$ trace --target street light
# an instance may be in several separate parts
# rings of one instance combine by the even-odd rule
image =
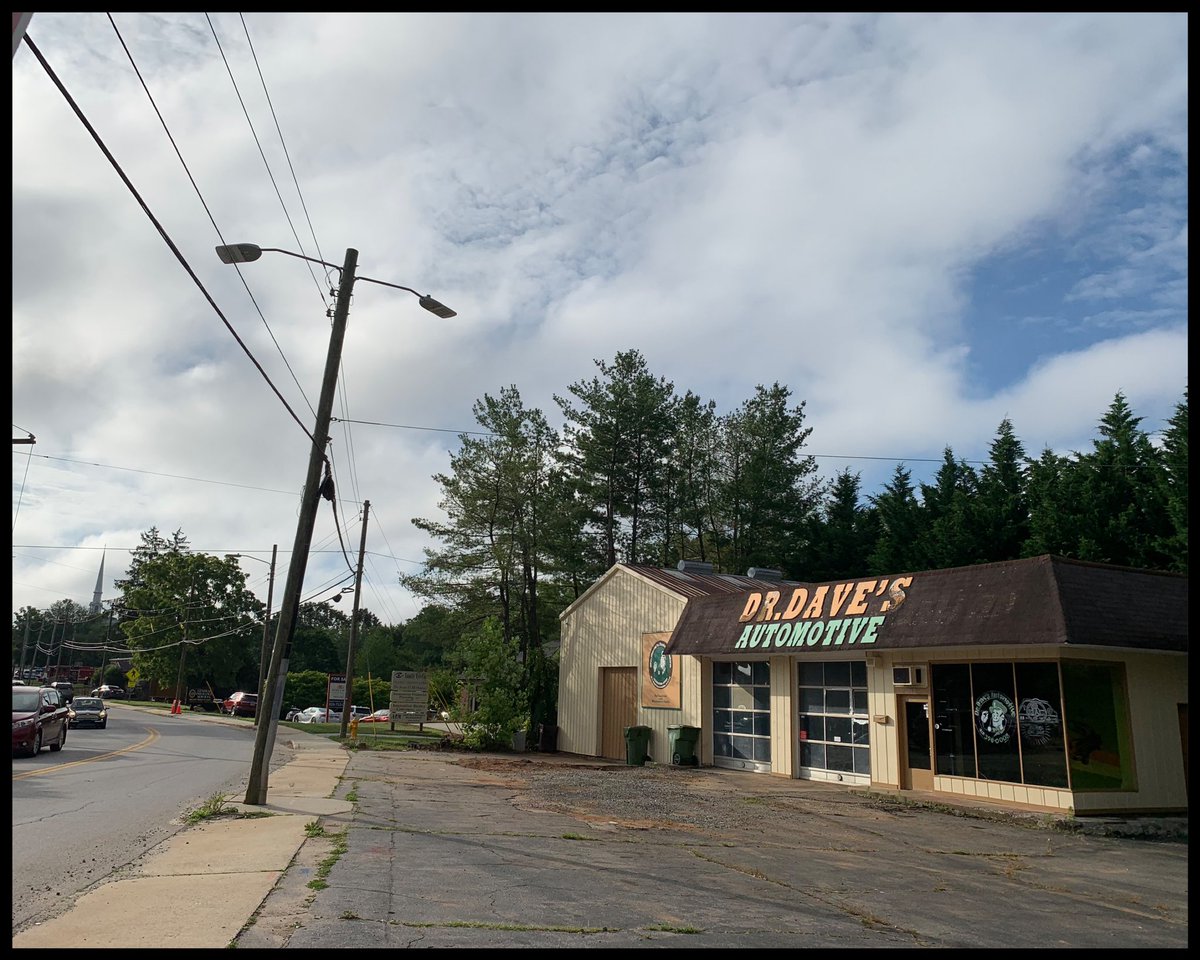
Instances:
[[[442,318],[453,318],[457,313],[438,301],[411,288],[355,275],[359,251],[347,248],[343,267],[278,248],[262,248],[254,244],[240,243],[215,247],[222,263],[233,264],[257,261],[265,251],[276,252],[337,269],[340,273],[330,341],[295,539],[275,639],[260,706],[269,705],[269,722],[258,726],[245,803],[255,805],[266,804],[270,755],[276,734],[283,692],[279,677],[285,674],[299,608],[301,591],[321,492],[321,465],[329,463],[325,453],[335,390],[353,285],[358,279],[404,290],[415,295],[423,308]]]
[[[277,543],[272,550],[272,557],[269,563],[269,580],[267,604],[263,625],[263,633],[260,654],[260,661],[258,683],[256,690],[259,698],[258,703],[263,703],[269,643],[269,625],[273,595],[273,588],[277,551]],[[228,554],[227,558],[251,559],[266,564],[267,561],[257,557],[241,554]],[[257,728],[263,712],[259,709],[255,709],[254,724]]]

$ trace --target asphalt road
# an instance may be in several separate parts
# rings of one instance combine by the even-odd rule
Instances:
[[[107,878],[183,827],[182,817],[216,792],[238,795],[248,775],[254,745],[253,726],[198,722],[199,717],[135,710],[110,701],[111,718],[107,729],[70,729],[64,750],[53,754],[46,748],[36,757],[12,759],[12,883],[13,929],[59,913],[80,893]]]
[[[476,760],[424,751],[397,753],[359,751],[350,760],[335,795],[353,801],[351,814],[321,818],[327,837],[309,840],[235,943],[240,948],[627,948],[965,947],[970,948],[1186,948],[1188,940],[1188,862],[1186,842],[1159,842],[1061,832],[1029,819],[990,819],[858,795],[839,786],[706,769],[606,766],[571,770],[521,758]]]

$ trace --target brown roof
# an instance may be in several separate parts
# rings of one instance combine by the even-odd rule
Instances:
[[[764,580],[729,574],[686,572],[673,569],[641,565],[621,564],[625,569],[633,571],[688,598],[695,598],[714,595],[735,594],[743,595],[748,591],[779,588],[782,582]],[[791,581],[783,581],[788,587],[795,584]]]
[[[688,601],[666,651],[671,654],[764,653],[805,655],[858,645],[866,650],[989,645],[1061,644],[1183,651],[1188,649],[1188,582],[1185,576],[1088,563],[1047,555],[1021,560],[820,584],[773,584]],[[768,604],[770,590],[779,591],[772,608]]]

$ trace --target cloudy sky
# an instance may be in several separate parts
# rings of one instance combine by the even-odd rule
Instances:
[[[358,274],[431,294],[459,313],[448,321],[423,311],[410,293],[360,281],[354,288],[332,434],[342,543],[357,556],[363,501],[370,501],[363,603],[388,623],[409,619],[422,603],[397,586],[397,573],[418,570],[426,541],[411,518],[438,516],[437,484],[462,431],[476,430],[471,404],[510,385],[559,425],[558,395],[623,350],[640,349],[652,371],[732,412],[761,383],[783,382],[806,407],[810,452],[827,478],[848,466],[874,494],[901,461],[926,480],[948,444],[961,459],[981,460],[1006,416],[1029,454],[1089,449],[1100,418],[1120,391],[1149,431],[1162,429],[1187,387],[1187,20],[1185,15],[345,14],[34,14],[27,34],[116,164],[110,161],[34,52],[23,44],[13,57],[13,436],[37,441],[13,446],[13,608],[91,599],[104,546],[106,601],[145,529],[183,530],[197,550],[268,558],[278,544],[277,604],[292,546],[329,335],[329,270],[276,252],[238,268],[219,263],[214,245],[247,241],[341,265],[348,247],[359,251]],[[332,511],[322,502],[302,598],[326,598],[351,581]],[[267,563],[244,561],[253,589],[266,599]]]

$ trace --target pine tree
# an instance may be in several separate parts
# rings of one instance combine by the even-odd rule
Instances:
[[[895,469],[891,480],[884,485],[883,492],[869,498],[877,515],[878,539],[869,559],[871,573],[880,574],[925,569],[924,558],[918,546],[922,531],[922,514],[911,481],[911,472],[900,463]]]
[[[974,512],[981,563],[1019,559],[1023,545],[1029,536],[1030,512],[1026,485],[1024,448],[1014,432],[1010,419],[1004,418],[990,447],[990,458],[980,474]]]
[[[1183,399],[1176,407],[1174,415],[1169,421],[1163,440],[1164,487],[1162,495],[1171,530],[1159,537],[1155,546],[1164,558],[1168,569],[1186,574],[1188,570],[1188,401],[1186,388]]]

